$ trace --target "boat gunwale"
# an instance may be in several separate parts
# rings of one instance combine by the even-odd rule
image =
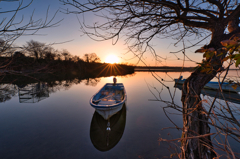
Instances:
[[[124,103],[126,100],[127,96],[125,88],[123,84],[121,83],[116,83],[116,85],[121,85],[123,86],[124,94],[124,99],[120,101],[122,102],[120,102],[115,104],[103,105],[98,105],[93,103],[93,99],[102,89],[108,85],[114,85],[111,83],[106,83],[99,91],[92,96],[89,102],[91,106],[97,109],[100,108],[105,108],[112,109],[117,107],[123,104],[124,104]]]

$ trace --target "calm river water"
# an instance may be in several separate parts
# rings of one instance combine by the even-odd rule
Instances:
[[[117,82],[124,84],[127,94],[127,101],[123,109],[110,119],[116,131],[106,135],[106,126],[107,122],[96,113],[94,108],[90,107],[89,100],[105,83],[111,83],[113,77],[107,77],[81,81],[75,81],[70,84],[66,82],[53,87],[41,84],[40,85],[34,84],[19,88],[13,85],[1,85],[1,89],[8,87],[8,91],[5,91],[11,99],[4,102],[0,103],[0,159],[51,159],[55,158],[60,159],[90,159],[94,158],[101,159],[155,159],[167,156],[174,152],[174,147],[168,143],[159,141],[160,138],[169,139],[181,138],[181,130],[172,129],[174,126],[164,113],[163,108],[168,104],[158,101],[154,101],[155,95],[165,101],[172,101],[168,90],[161,84],[148,72],[138,72],[132,75],[122,76],[117,76]],[[165,73],[159,72],[154,75],[160,77],[161,81],[170,88],[170,92],[174,97],[175,104],[181,105],[180,101],[181,93],[179,89],[175,89],[172,78],[178,78],[181,73]],[[172,109],[166,109],[172,121],[180,127],[182,127],[182,115],[178,112]],[[33,93],[37,89],[44,89],[43,93],[37,95]],[[187,77],[190,73],[182,73],[183,77]],[[5,98],[2,90],[1,99]],[[26,93],[24,96],[24,88]]]

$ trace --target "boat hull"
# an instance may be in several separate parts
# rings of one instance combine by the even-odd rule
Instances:
[[[114,85],[111,83],[106,83],[90,100],[90,105],[106,120],[107,120],[112,116],[122,109],[123,104],[126,102],[127,97],[125,89],[122,83],[118,83]]]
[[[235,90],[232,86],[235,84],[224,83],[223,82],[221,87],[223,91],[234,92],[240,92],[240,87],[237,87]],[[208,89],[217,90],[219,89],[219,83],[217,82],[211,82],[207,83],[204,87],[204,89]],[[175,84],[179,84],[182,85],[184,83],[185,79],[181,80],[182,79],[174,79],[175,83]]]
[[[105,120],[107,120],[121,110],[124,103],[116,107],[112,108],[111,107],[109,108],[95,108],[96,112],[102,116]]]

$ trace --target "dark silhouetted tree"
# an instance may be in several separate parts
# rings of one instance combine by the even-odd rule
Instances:
[[[99,57],[94,53],[89,53],[91,54],[84,54],[83,59],[85,62],[89,63],[100,62],[101,61]]]
[[[33,57],[37,60],[40,58],[42,59],[44,56],[45,44],[37,41],[31,40],[29,41],[28,41],[26,45],[24,47],[28,52],[29,55]]]
[[[17,48],[12,45],[15,41],[15,40],[22,36],[28,36],[36,34],[39,30],[47,28],[54,27],[58,26],[61,20],[54,23],[53,21],[58,11],[54,14],[52,18],[51,19],[48,15],[48,11],[46,11],[47,14],[45,19],[35,19],[33,16],[34,11],[33,13],[29,15],[29,19],[28,21],[23,15],[21,19],[20,17],[19,19],[20,11],[24,10],[30,6],[32,4],[33,0],[31,0],[28,4],[24,5],[23,4],[23,0],[9,1],[6,0],[6,2],[2,1],[0,1],[0,6],[4,6],[3,3],[8,3],[8,7],[1,7],[0,10],[1,17],[0,22],[0,57],[2,56],[9,57],[13,55]],[[7,68],[8,64],[6,64],[4,68],[2,67],[1,69]],[[35,56],[38,58],[37,52],[35,52]],[[17,2],[17,6],[15,5]]]
[[[68,61],[71,57],[71,55],[68,50],[65,49],[61,51],[63,52],[61,53],[64,58],[65,61]]]
[[[70,59],[73,59],[71,60],[75,62],[82,61],[84,60],[80,59],[80,57],[76,56],[74,56]]]

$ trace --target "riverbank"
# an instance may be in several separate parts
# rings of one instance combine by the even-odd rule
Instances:
[[[107,76],[117,76],[130,74],[134,73],[134,68],[133,66],[118,64],[112,64],[92,62],[85,62],[81,60],[76,61],[66,60],[58,60],[40,59],[36,60],[30,57],[18,57],[0,57],[0,72],[0,83],[31,83],[41,81],[46,81],[44,82],[59,80],[72,80],[76,78],[79,79],[95,78]]]

